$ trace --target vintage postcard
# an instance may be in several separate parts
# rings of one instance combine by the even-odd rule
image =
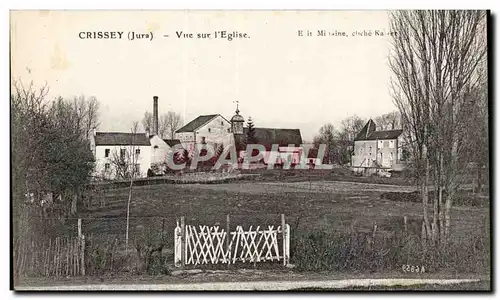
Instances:
[[[18,10],[10,12],[11,119],[12,289],[17,291],[108,290],[234,290],[326,291],[367,290],[491,290],[491,252],[488,57],[489,11],[458,10],[350,11],[239,11],[235,10],[81,11]]]

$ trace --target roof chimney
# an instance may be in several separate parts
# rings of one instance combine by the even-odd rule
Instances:
[[[153,132],[151,132],[155,135],[158,135],[158,96],[153,96],[153,102],[154,100],[153,109]]]

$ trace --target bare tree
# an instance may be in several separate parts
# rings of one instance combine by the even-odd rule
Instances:
[[[111,154],[111,158],[110,163],[112,166],[115,173],[115,178],[125,180],[138,177],[140,175],[140,171],[137,167],[137,163],[139,158],[139,154],[136,151],[138,148],[136,140],[139,126],[136,120],[131,127],[131,132],[129,144],[130,145],[122,147],[119,149],[114,149]]]
[[[331,123],[327,123],[320,128],[318,135],[314,137],[313,142],[317,149],[321,144],[325,144],[327,148],[325,153],[325,157],[323,159],[324,163],[332,163],[334,160],[335,149],[337,140],[336,137],[336,132],[334,127]]]
[[[181,115],[170,110],[168,113],[160,116],[158,122],[158,133],[159,137],[163,138],[167,138],[174,139],[175,137],[175,131],[181,127],[183,123]],[[147,111],[146,111],[141,122],[144,130],[151,129],[153,128],[153,114]]]
[[[92,136],[94,131],[98,128],[100,124],[99,119],[99,109],[100,105],[96,97],[92,96],[87,100],[86,107],[85,129],[86,135],[88,140]]]
[[[142,126],[144,130],[152,130],[153,128],[153,114],[150,112],[146,111],[144,114],[143,118],[141,122]]]
[[[71,103],[72,109],[74,113],[74,118],[75,126],[80,129],[83,139],[90,140],[94,130],[98,128],[99,124],[99,103],[96,97],[90,97],[88,98],[83,95],[77,96],[79,97],[74,97]]]
[[[119,151],[113,151],[112,157],[110,162],[115,170],[117,178],[126,179],[130,180],[128,201],[127,202],[126,233],[125,242],[126,240],[126,251],[128,251],[129,233],[129,227],[130,205],[132,199],[132,195],[133,183],[135,178],[140,175],[137,165],[140,153],[136,151],[138,148],[136,139],[139,126],[139,122],[133,122],[131,130],[131,139],[129,145],[126,147],[120,148]]]
[[[351,162],[351,157],[354,150],[354,140],[356,136],[362,129],[365,125],[366,121],[356,115],[354,115],[341,121],[341,126],[337,136],[338,140],[337,145],[337,156],[339,159],[339,163],[344,164]]]
[[[165,120],[166,124],[165,128],[166,127],[170,135],[169,138],[174,140],[175,136],[175,131],[180,128],[183,124],[182,118],[179,114],[172,111],[169,111],[166,116]]]
[[[407,146],[411,146],[412,160],[422,197],[424,220],[424,232],[434,243],[445,242],[449,236],[453,198],[460,183],[463,167],[459,158],[462,157],[470,142],[464,133],[467,127],[471,125],[471,119],[468,113],[467,100],[471,91],[480,84],[481,75],[478,67],[484,62],[486,50],[486,13],[479,11],[398,11],[391,14],[391,30],[398,33],[392,37],[393,48],[390,58],[390,65],[393,72],[392,89],[394,100],[401,114],[407,137]],[[432,225],[428,213],[428,185],[432,182],[435,186],[435,192],[432,200],[433,206]],[[447,191],[445,200],[442,192]]]
[[[168,116],[167,114],[163,114],[160,118],[159,120],[158,129],[158,134],[162,139],[167,137],[168,129]]]
[[[377,127],[377,130],[390,130],[401,129],[401,117],[399,112],[398,111],[395,111],[376,117],[374,121]]]

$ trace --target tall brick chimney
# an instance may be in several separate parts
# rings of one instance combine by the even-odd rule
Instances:
[[[151,134],[158,135],[158,96],[153,96],[153,133]]]

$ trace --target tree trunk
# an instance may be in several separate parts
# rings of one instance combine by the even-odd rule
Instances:
[[[127,203],[127,208],[126,227],[126,252],[128,253],[129,235],[129,223],[130,209],[130,205],[132,193],[133,182],[133,178],[132,176],[130,183],[129,191],[129,195]]]
[[[434,244],[438,242],[438,232],[439,234],[438,219],[439,209],[438,196],[437,194],[439,193],[441,189],[440,184],[440,175],[439,170],[435,168],[434,171],[434,181],[433,179],[434,187],[434,191],[432,199],[433,203],[433,212],[432,233],[432,240]],[[437,191],[438,193],[435,192]]]
[[[421,182],[421,188],[420,186],[423,208],[423,215],[426,231],[426,235],[427,237],[431,236],[431,228],[428,216],[427,206],[428,204],[428,189],[429,167],[429,160],[427,156],[427,148],[424,144],[423,149],[423,157],[425,162],[424,166],[425,170],[424,171],[424,175]]]
[[[480,163],[477,163],[477,175],[476,192],[477,194],[481,193],[482,181],[481,175],[482,169],[482,167]]]
[[[454,137],[452,145],[451,154],[451,164],[450,168],[451,172],[447,186],[447,197],[445,205],[445,242],[449,239],[450,234],[451,220],[451,215],[452,199],[454,195],[457,188],[456,183],[455,173],[458,172],[457,168],[458,168],[457,164],[458,158],[457,151],[458,153],[458,142],[457,142],[454,133]]]
[[[440,240],[440,241],[444,241],[445,239],[444,224],[444,220],[443,199],[443,193],[444,187],[443,182],[444,182],[443,178],[444,174],[444,167],[443,158],[441,154],[440,158],[440,162],[439,167],[440,171],[439,186],[438,196],[439,216]]]
[[[71,215],[75,215],[77,212],[77,207],[78,193],[75,192],[72,196],[70,212]]]

